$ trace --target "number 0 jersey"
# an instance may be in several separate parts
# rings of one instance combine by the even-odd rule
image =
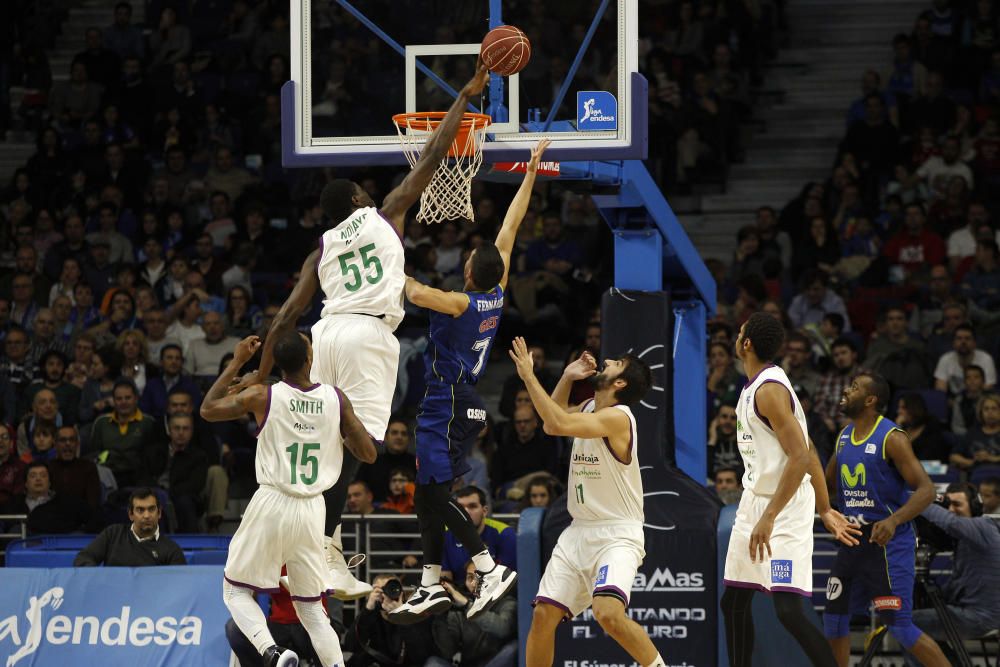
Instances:
[[[331,385],[315,384],[308,388],[299,388],[282,381],[268,387],[268,400],[265,417],[258,431],[258,443],[255,461],[256,477],[259,484],[273,486],[287,494],[295,496],[312,496],[321,493],[335,484],[341,473],[343,458],[343,440],[340,430],[340,417],[341,405],[338,390]]]
[[[467,383],[473,386],[484,371],[499,324],[503,308],[504,292],[499,285],[489,292],[463,292],[469,297],[469,307],[458,317],[431,311],[430,316],[430,342],[425,353],[425,377],[427,381],[451,384]]]
[[[404,249],[394,226],[374,207],[356,209],[349,217],[322,235],[320,242],[320,257],[317,267],[319,281],[325,296],[322,316],[350,313],[381,317],[394,330],[403,318],[404,270]]]
[[[637,430],[635,418],[628,406],[616,405],[611,408],[625,412],[630,422],[630,436],[629,455],[626,461],[618,459],[606,438],[575,438],[572,446],[567,500],[568,510],[574,521],[595,521],[644,524],[643,488],[637,454]],[[595,409],[595,402],[591,399],[581,412],[592,413]]]

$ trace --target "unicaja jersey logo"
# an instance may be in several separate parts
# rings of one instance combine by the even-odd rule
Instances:
[[[617,129],[617,101],[614,95],[607,91],[577,91],[577,117],[578,123],[577,127],[579,131],[600,131]]]
[[[866,486],[866,472],[864,464],[859,462],[855,466],[852,472],[845,463],[841,465],[841,479],[846,486],[852,489],[859,485]]]

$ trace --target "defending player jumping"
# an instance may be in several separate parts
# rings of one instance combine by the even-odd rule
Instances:
[[[335,484],[340,476],[345,447],[361,461],[374,462],[377,450],[345,395],[337,387],[309,382],[313,351],[307,339],[294,330],[275,337],[274,356],[282,370],[282,381],[271,386],[254,385],[234,395],[226,396],[227,390],[241,368],[261,346],[257,336],[250,336],[238,344],[231,362],[209,390],[200,411],[207,421],[235,420],[251,412],[259,425],[255,466],[258,485],[231,543],[225,569],[223,596],[237,626],[262,655],[268,667],[294,667],[299,662],[295,652],[275,645],[262,611],[253,596],[253,591],[277,591],[282,566],[287,565],[288,587],[297,614],[324,666],[340,666],[344,662],[337,635],[331,627],[321,599],[330,589],[330,572],[325,560],[322,533],[326,512],[322,493]]]
[[[311,306],[315,293],[321,288],[325,298],[320,320],[312,328],[315,356],[311,377],[316,382],[336,385],[350,396],[359,418],[373,438],[381,444],[387,427],[397,377],[399,344],[393,333],[403,318],[404,252],[401,240],[407,211],[418,199],[451,146],[469,99],[481,93],[488,79],[488,70],[480,66],[461,92],[436,131],[429,137],[418,161],[397,188],[388,193],[380,209],[358,184],[344,179],[333,180],[322,190],[320,202],[325,215],[337,224],[322,235],[319,248],[305,259],[297,284],[275,318],[265,340],[259,372],[248,378],[243,384],[264,379],[273,367],[272,344],[279,333],[293,329],[296,322]],[[348,454],[340,482],[326,493],[327,508],[325,548],[334,579],[335,597],[347,600],[365,596],[372,590],[370,585],[353,578],[343,557],[339,526],[349,484],[355,477],[360,463]]]
[[[417,472],[415,502],[421,534],[424,562],[420,586],[405,603],[389,614],[389,621],[400,624],[415,623],[427,615],[447,611],[452,601],[440,583],[445,524],[453,531],[461,544],[471,553],[481,582],[467,614],[470,619],[487,610],[515,586],[516,573],[505,565],[496,563],[486,548],[476,528],[464,509],[451,498],[452,481],[469,471],[466,456],[485,422],[486,408],[474,388],[485,369],[501,317],[511,255],[518,229],[528,208],[540,158],[549,142],[543,139],[532,152],[525,177],[506,214],[495,244],[485,243],[472,252],[464,268],[465,291],[447,292],[423,285],[412,278],[406,278],[406,296],[413,304],[430,309],[430,341],[425,357],[427,388],[418,412],[416,431]]]
[[[813,519],[815,508],[829,531],[845,544],[856,544],[856,531],[839,512],[831,508],[818,458],[810,450],[804,411],[784,371],[772,363],[784,341],[784,329],[778,320],[765,313],[754,313],[741,328],[735,347],[749,377],[737,404],[737,441],[745,467],[743,491],[727,552],[721,606],[724,613],[729,660],[732,667],[751,667],[754,633],[751,607],[754,591],[770,592],[779,619],[800,645],[813,665],[835,667],[834,657],[821,632],[806,617],[801,598],[812,596]]]
[[[915,569],[915,535],[912,520],[933,502],[936,489],[914,453],[908,436],[893,422],[882,416],[890,396],[888,383],[881,376],[867,371],[858,374],[844,391],[839,407],[851,421],[839,434],[835,453],[828,462],[826,476],[830,488],[838,488],[842,510],[863,530],[860,545],[840,547],[827,584],[827,603],[824,615],[825,632],[840,667],[847,667],[850,657],[849,621],[852,613],[867,614],[871,603],[894,638],[926,667],[942,667],[949,664],[938,644],[914,624],[911,617]],[[907,485],[915,490],[908,496]]]
[[[570,463],[567,503],[573,523],[561,534],[540,583],[527,644],[526,659],[527,667],[550,667],[553,662],[555,629],[564,618],[571,618],[592,606],[595,619],[641,666],[662,667],[666,664],[640,625],[628,618],[626,612],[633,581],[644,556],[643,511],[643,489],[636,447],[638,439],[635,418],[630,409],[651,387],[651,371],[643,361],[632,355],[606,360],[602,372],[596,375],[597,363],[588,352],[567,367],[550,398],[533,373],[533,360],[523,338],[515,338],[510,354],[544,425],[546,434],[574,437]],[[595,385],[594,398],[577,407],[567,406],[572,382],[592,377]]]

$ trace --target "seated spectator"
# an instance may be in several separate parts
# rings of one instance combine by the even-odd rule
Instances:
[[[515,397],[524,387],[524,383],[515,371],[505,379],[501,393],[499,408],[500,414],[508,419],[512,417],[515,407]],[[558,380],[557,376],[546,368],[546,356],[544,347],[540,345],[532,345],[529,349],[532,355],[535,375],[547,392],[552,392]]]
[[[829,366],[833,343],[840,337],[844,330],[844,321],[842,316],[837,313],[827,313],[818,324],[810,324],[802,328],[801,332],[809,338],[812,346],[811,355],[817,368],[824,369]]]
[[[498,444],[498,450],[493,459],[493,469],[490,475],[495,487],[499,488],[522,477],[542,471],[551,471],[556,469],[557,449],[555,441],[549,436],[545,435],[540,427],[534,407],[524,407],[514,410],[513,429],[505,429]]]
[[[708,463],[707,469],[710,476],[719,469],[730,468],[738,471],[742,477],[743,460],[738,448],[737,437],[737,420],[735,403],[722,405],[709,426],[707,443]]]
[[[977,412],[978,403],[985,389],[985,375],[982,368],[974,364],[970,364],[964,368],[964,388],[962,392],[953,398],[951,409],[951,418],[950,423],[952,432],[958,435],[963,435],[971,428],[981,425]]]
[[[39,365],[41,372],[41,377],[33,382],[27,389],[24,401],[31,402],[37,392],[43,389],[47,389],[53,392],[56,398],[59,412],[66,424],[73,424],[77,423],[81,391],[74,385],[64,380],[66,367],[66,358],[60,351],[50,350],[42,356]]]
[[[168,417],[169,440],[164,464],[159,475],[159,485],[168,490],[177,515],[179,532],[198,533],[199,518],[204,514],[208,531],[213,533],[221,523],[228,496],[228,477],[220,465],[212,465],[202,449],[192,445],[194,433],[194,419],[191,415],[175,414]]]
[[[920,298],[917,302],[910,316],[910,329],[916,332],[925,339],[931,335],[934,329],[942,320],[944,307],[952,298],[952,281],[947,265],[939,264],[930,269],[929,284],[926,289],[922,289]]]
[[[115,347],[118,352],[121,363],[121,376],[129,380],[133,383],[140,394],[145,388],[148,381],[158,375],[159,371],[154,365],[149,363],[145,335],[138,329],[130,328],[119,334],[115,343]]]
[[[204,421],[198,412],[194,397],[191,393],[181,388],[174,388],[167,396],[165,414],[157,420],[159,424],[157,430],[165,451],[170,438],[169,429],[169,418],[175,415],[183,415],[191,417],[194,422],[193,444],[202,451],[209,462],[219,461],[220,455],[220,449],[215,432],[211,429],[213,425]]]
[[[596,360],[600,359],[602,326],[599,318],[590,320],[585,330],[585,334],[582,348],[574,349],[566,358],[563,368],[579,358],[584,352],[588,353]],[[591,379],[576,380],[570,388],[569,405],[578,405],[594,397],[594,388]]]
[[[45,423],[41,423],[36,425],[31,434],[31,438],[28,451],[21,455],[22,460],[27,464],[34,462],[46,463],[55,458],[56,454],[55,445],[55,438],[56,428],[51,424]]]
[[[225,317],[225,335],[241,339],[259,330],[262,317],[260,309],[252,303],[250,291],[242,285],[234,285],[228,289]]]
[[[904,227],[888,240],[883,249],[883,254],[890,264],[891,270],[890,279],[896,282],[900,282],[914,274],[921,274],[929,267],[944,262],[946,253],[945,245],[942,239],[932,231],[926,228],[926,216],[923,206],[917,202],[906,206]]]
[[[83,502],[94,512],[99,511],[102,490],[97,466],[90,460],[79,458],[80,448],[79,434],[75,426],[65,425],[57,428],[55,441],[56,457],[48,463],[52,486],[56,492]]]
[[[979,486],[979,491],[983,506],[983,513],[987,515],[995,515],[1000,514],[1000,478],[996,477],[988,477],[980,481]]]
[[[925,181],[934,199],[944,199],[947,194],[951,180],[955,177],[961,177],[970,191],[974,186],[973,173],[969,166],[960,159],[961,151],[961,146],[958,138],[949,136],[944,140],[941,155],[931,157],[918,168],[917,175]]]
[[[755,223],[759,237],[760,251],[764,259],[763,267],[765,273],[774,262],[783,269],[787,269],[791,267],[792,243],[788,233],[780,229],[776,212],[771,206],[762,206],[757,209]]]
[[[82,389],[78,413],[81,424],[90,425],[97,416],[109,413],[114,407],[113,392],[115,379],[120,375],[120,361],[117,353],[114,349],[103,348],[93,353],[89,362],[88,375]]]
[[[522,509],[527,507],[548,508],[559,494],[557,488],[558,482],[554,476],[550,475],[538,475],[529,480],[527,492],[525,496]]]
[[[386,500],[393,469],[401,469],[416,473],[416,457],[409,451],[410,445],[410,432],[408,423],[401,416],[395,415],[390,418],[384,441],[386,451],[378,457],[376,461],[369,465],[362,466],[358,473],[357,479],[364,481],[373,493],[374,500],[381,503]]]
[[[943,429],[934,417],[928,413],[924,399],[919,393],[908,393],[900,397],[894,421],[907,432],[910,438],[914,453],[920,461],[939,461],[947,464],[951,453],[949,443],[945,437]]]
[[[850,322],[843,299],[828,287],[828,275],[820,270],[812,270],[803,275],[802,284],[804,290],[794,297],[788,310],[788,315],[795,328],[800,328],[810,324],[819,323],[827,313],[837,313],[843,317],[845,330],[850,331]]]
[[[24,492],[26,470],[27,466],[15,452],[14,441],[10,428],[0,421],[0,507],[4,507],[15,497]]]
[[[818,391],[821,379],[820,374],[811,367],[811,344],[809,339],[804,333],[795,332],[786,337],[785,352],[781,365],[789,379],[793,384],[801,386],[813,396]]]
[[[388,493],[385,501],[381,503],[380,507],[402,514],[414,514],[414,495],[415,487],[414,482],[415,476],[412,470],[404,468],[394,468],[390,473]]]
[[[966,211],[966,217],[967,225],[955,230],[947,238],[947,251],[950,266],[952,270],[956,270],[962,261],[976,256],[977,234],[980,227],[985,226],[990,227],[991,219],[989,210],[983,201],[972,200],[969,204]],[[992,235],[996,241],[1000,244],[1000,230],[996,230]]]
[[[187,350],[194,341],[203,339],[205,335],[202,327],[198,325],[198,321],[202,314],[201,299],[195,292],[188,292],[171,308],[171,312],[178,312],[176,318],[166,331],[167,336],[181,344],[183,350]]]
[[[167,65],[172,65],[187,58],[191,50],[191,36],[188,27],[178,24],[176,11],[171,7],[165,6],[162,11],[156,29],[151,32],[149,39],[149,46],[152,58],[150,66],[154,68]]]
[[[213,239],[210,233],[202,232],[194,243],[195,253],[191,261],[191,269],[202,274],[207,289],[211,292],[221,291],[222,285],[222,276],[228,267],[226,263],[215,254]]]
[[[120,58],[131,56],[140,58],[144,57],[145,47],[142,31],[139,27],[131,24],[132,14],[132,5],[128,2],[119,2],[115,5],[113,25],[103,31],[103,43]]]
[[[344,650],[353,652],[345,667],[377,667],[388,664],[400,667],[424,667],[426,662],[435,652],[430,620],[424,620],[412,625],[396,625],[388,621],[388,614],[402,604],[406,594],[398,575],[378,575],[372,582],[373,590],[355,618],[354,625],[345,635]]]
[[[111,413],[99,416],[94,422],[88,448],[89,453],[93,455],[113,473],[119,489],[153,482],[153,471],[150,466],[156,458],[156,439],[154,421],[138,409],[138,393],[133,383],[125,379],[120,379],[114,382],[113,395],[114,408]]]
[[[516,530],[504,523],[488,517],[490,512],[485,493],[476,487],[465,487],[455,492],[455,500],[465,509],[481,537],[487,549],[496,562],[516,570]],[[446,531],[444,549],[441,566],[442,578],[454,579],[453,574],[464,572],[464,565],[471,560],[472,555],[459,543],[452,531]]]
[[[737,231],[736,246],[726,279],[726,283],[731,286],[737,286],[747,275],[763,276],[763,266],[766,258],[761,250],[760,232],[755,225],[745,225]]]
[[[139,405],[142,412],[153,417],[163,417],[167,411],[167,400],[169,395],[176,390],[185,392],[193,397],[196,406],[200,404],[202,394],[196,381],[184,372],[184,359],[181,347],[173,343],[167,343],[160,349],[160,375],[150,379],[142,393]]]
[[[220,146],[215,151],[213,166],[209,168],[204,179],[206,188],[210,191],[220,191],[225,193],[231,201],[235,201],[240,195],[244,188],[257,182],[257,178],[241,167],[235,166],[232,152],[228,147]]]
[[[738,504],[742,495],[743,489],[740,476],[737,469],[725,467],[716,469],[713,477],[714,481],[714,488],[720,500],[726,505]]]
[[[82,62],[75,61],[71,64],[69,80],[58,82],[54,85],[49,96],[49,109],[52,119],[61,131],[79,128],[82,121],[92,117],[97,113],[104,88],[98,83],[89,79],[86,65]]]
[[[973,327],[967,323],[956,327],[953,337],[953,349],[945,354],[939,359],[934,372],[934,387],[939,391],[946,392],[952,396],[960,394],[964,389],[964,369],[970,365],[977,365],[984,371],[985,387],[989,389],[995,387],[997,381],[996,368],[992,356],[984,350],[977,349],[977,343]]]
[[[470,559],[465,565],[462,583],[442,580],[442,584],[453,602],[452,608],[444,614],[433,617],[432,632],[437,655],[429,659],[424,667],[451,667],[458,659],[463,667],[514,667],[517,663],[517,595],[509,595],[502,599],[491,609],[472,620],[468,620],[466,611],[480,583],[473,563]]]
[[[727,404],[734,404],[739,397],[745,378],[735,369],[732,344],[710,343],[709,354],[707,388],[712,405],[712,413],[717,412],[720,406]]]
[[[128,508],[129,524],[119,524],[108,526],[74,558],[74,567],[103,566],[135,567],[161,565],[186,565],[186,559],[180,547],[168,537],[161,537],[159,526],[161,511],[157,497],[151,489],[143,487],[134,490],[129,497]]]
[[[976,243],[975,264],[964,276],[960,289],[962,294],[972,302],[976,311],[982,312],[985,317],[995,314],[1000,307],[1000,250],[996,241],[988,240],[981,240]]]
[[[98,209],[98,217],[97,230],[87,235],[87,241],[92,245],[99,240],[108,242],[110,248],[108,260],[111,264],[133,263],[135,259],[133,246],[130,240],[118,231],[119,221],[119,212],[116,206],[110,202],[103,202]],[[115,160],[123,159],[121,146],[113,145],[106,149],[116,155]],[[116,166],[120,169],[124,166],[116,162]]]
[[[558,313],[557,304],[569,294],[571,277],[574,269],[579,267],[582,259],[582,253],[577,243],[563,234],[562,223],[559,211],[547,213],[542,219],[542,238],[531,243],[525,252],[526,273],[515,277],[511,282],[511,292],[515,302],[525,321],[532,325],[553,308],[545,309],[539,307],[544,303],[552,305]]]
[[[806,418],[807,433],[815,446],[816,451],[823,466],[828,461],[833,451],[834,441],[838,431],[828,428],[822,417],[815,411],[811,393],[802,385],[793,382],[793,390],[798,397]]]
[[[930,385],[931,377],[924,344],[918,339],[907,331],[907,319],[905,311],[901,307],[891,306],[883,312],[879,334],[869,345],[865,366],[883,376],[894,390],[903,389],[921,389]]]
[[[12,395],[15,399],[23,394],[27,388],[38,374],[37,366],[28,355],[30,345],[28,333],[18,325],[9,325],[3,340],[3,354],[0,358],[0,383],[10,389]],[[14,406],[10,414],[5,415],[6,420],[13,421],[20,417],[19,407]]]
[[[169,344],[180,345],[180,341],[174,339],[167,335],[168,326],[166,312],[157,306],[144,312],[142,321],[146,331],[146,337],[147,355],[149,362],[158,365],[162,363],[162,349]]]
[[[29,535],[56,534],[64,534],[78,532],[94,532],[102,526],[99,514],[91,511],[85,503],[81,503],[74,497],[53,492],[47,465],[41,462],[34,462],[27,465],[24,493],[13,498],[0,513],[9,514],[27,514],[27,531]]]
[[[188,347],[185,357],[185,370],[201,382],[212,381],[217,377],[222,359],[226,354],[232,353],[240,339],[225,335],[225,324],[222,314],[215,312],[206,312],[202,320],[202,328],[204,332],[204,338],[192,341]]]
[[[827,428],[833,432],[837,432],[846,425],[847,419],[841,412],[839,404],[844,391],[850,384],[852,379],[859,369],[859,354],[856,344],[848,338],[839,338],[833,343],[831,352],[832,368],[820,379],[819,388],[815,395],[814,411],[824,422]]]
[[[871,93],[864,99],[864,118],[851,125],[840,147],[840,151],[852,154],[856,157],[861,172],[862,182],[866,191],[870,191],[891,173],[899,152],[899,133],[896,127],[889,122],[887,109],[882,97],[876,93]]]
[[[977,406],[978,425],[971,427],[962,439],[950,458],[952,464],[970,473],[972,481],[976,481],[978,471],[985,470],[995,475],[1000,469],[1000,395],[993,393],[985,393],[980,399]]]
[[[62,418],[58,411],[58,405],[55,394],[50,389],[40,389],[32,399],[31,410],[22,420],[17,430],[17,441],[18,455],[27,462],[32,459],[32,451],[35,438],[35,431],[39,428],[44,426],[50,428],[53,435],[54,429],[62,423]]]

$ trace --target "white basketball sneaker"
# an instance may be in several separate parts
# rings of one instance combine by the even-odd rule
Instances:
[[[333,590],[332,596],[338,600],[351,601],[367,596],[373,589],[371,585],[355,578],[351,573],[343,555],[342,546],[335,537],[339,537],[339,527],[334,538],[324,536],[324,547],[326,560],[331,572],[331,583]],[[365,559],[364,555],[358,555],[352,558],[352,568],[360,565]]]
[[[470,605],[466,618],[471,619],[488,610],[498,601],[511,591],[516,583],[517,573],[513,570],[505,566],[498,564],[488,573],[477,572],[479,580],[475,601]]]
[[[416,623],[430,615],[442,613],[451,608],[452,604],[451,598],[441,584],[436,584],[429,586],[419,586],[408,600],[388,614],[388,619],[391,623],[401,625],[408,625]]]

